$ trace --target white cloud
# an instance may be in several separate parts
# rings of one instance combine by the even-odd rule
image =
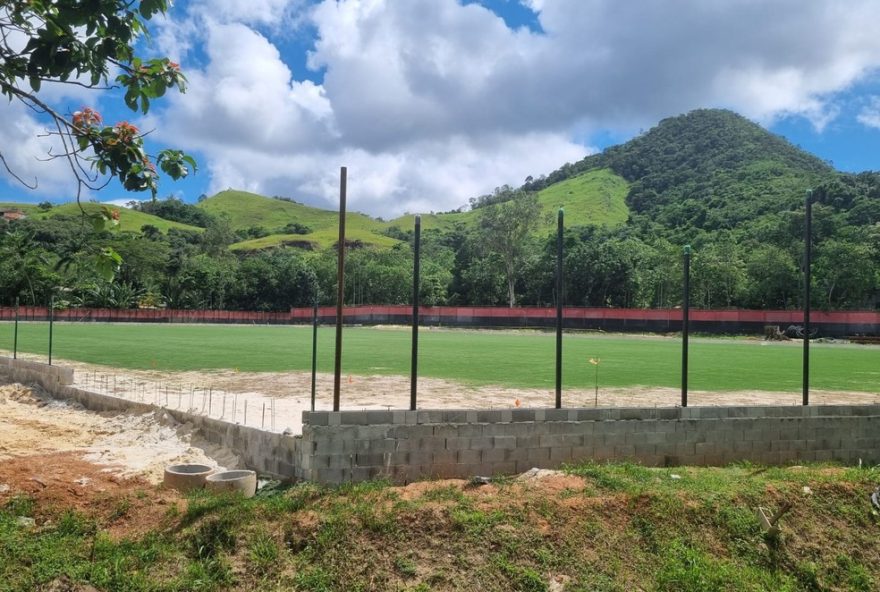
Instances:
[[[10,102],[0,100],[0,151],[11,171],[29,185],[37,185],[34,191],[29,190],[13,177],[4,167],[0,164],[0,179],[4,179],[13,187],[21,187],[21,192],[15,198],[63,198],[68,199],[75,195],[76,184],[66,159],[62,158],[51,159],[50,154],[62,154],[63,150],[56,136],[48,136],[46,127],[32,116],[32,112],[18,101]]]
[[[880,96],[872,96],[868,98],[868,105],[864,106],[857,117],[857,120],[864,125],[868,127],[880,129]]]
[[[589,151],[572,140],[597,129],[636,129],[654,124],[658,119],[700,107],[729,107],[767,124],[780,117],[805,117],[820,131],[839,114],[834,96],[880,68],[880,39],[869,24],[880,20],[880,3],[870,0],[804,2],[797,0],[708,2],[697,0],[622,2],[611,0],[519,0],[536,13],[543,33],[509,29],[500,17],[478,4],[463,5],[455,0],[326,0],[308,11],[298,2],[267,0],[248,4],[228,1],[192,3],[189,23],[177,28],[197,37],[203,67],[189,68],[190,90],[185,96],[170,96],[156,126],[166,142],[203,152],[214,189],[231,186],[335,203],[338,165],[350,166],[352,205],[385,215],[407,210],[446,210],[503,183],[519,184],[527,174],[543,174]],[[304,19],[318,34],[307,64],[324,75],[320,83],[307,82],[303,72],[294,72],[279,49],[290,34],[279,22],[297,29]],[[187,46],[188,38],[169,47]]]

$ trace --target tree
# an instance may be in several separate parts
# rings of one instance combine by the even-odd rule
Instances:
[[[157,166],[174,180],[184,177],[197,166],[191,157],[178,150],[162,149],[154,159],[144,149],[142,132],[126,121],[105,125],[101,115],[89,106],[68,115],[59,112],[38,96],[44,82],[74,85],[97,90],[111,88],[110,69],[120,71],[114,80],[125,89],[124,100],[128,108],[147,113],[151,100],[162,96],[171,87],[184,93],[186,80],[178,65],[167,58],[142,59],[136,55],[134,44],[148,33],[146,21],[167,11],[170,0],[92,0],[85,2],[76,0],[40,1],[5,0],[0,3],[0,93],[45,116],[54,135],[61,142],[62,152],[49,157],[67,159],[77,184],[77,201],[83,188],[99,189],[115,177],[129,191],[150,191],[155,199],[158,186]],[[8,166],[1,150],[0,160],[9,173],[26,185]]]
[[[507,282],[509,307],[514,307],[516,302],[515,290],[516,272],[520,265],[525,251],[527,238],[537,226],[540,220],[541,207],[535,193],[520,192],[516,197],[508,201],[481,208],[480,225],[481,234],[488,247],[499,255],[502,259]]]

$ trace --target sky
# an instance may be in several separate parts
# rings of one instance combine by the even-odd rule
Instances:
[[[186,94],[170,93],[155,103],[147,117],[126,110],[117,91],[92,91],[70,86],[44,86],[40,96],[64,112],[95,105],[108,121],[129,120],[148,132],[149,149],[182,148],[196,157],[201,170],[183,183],[162,179],[159,198],[173,195],[190,202],[229,187],[285,197],[328,209],[338,205],[339,166],[348,167],[348,207],[377,216],[455,209],[503,184],[519,186],[528,175],[537,176],[629,139],[666,118],[698,108],[727,108],[738,112],[846,171],[880,170],[880,38],[873,25],[880,21],[879,0],[544,0],[192,0],[176,3],[168,15],[151,20],[152,37],[139,50],[179,62],[190,83]],[[20,177],[39,181],[33,192],[0,173],[0,201],[66,201],[72,197],[73,183],[63,161],[45,161],[51,139],[44,137],[45,122],[16,103],[0,102],[0,150]],[[149,197],[112,185],[88,198],[107,202]]]

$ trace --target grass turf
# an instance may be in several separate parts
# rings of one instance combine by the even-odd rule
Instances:
[[[53,357],[134,369],[186,370],[236,368],[242,371],[308,371],[311,363],[311,327],[302,326],[147,325],[55,323]],[[469,384],[492,384],[522,388],[553,388],[555,339],[552,333],[500,331],[424,330],[420,334],[419,376],[457,380]],[[571,388],[591,388],[596,368],[588,363],[590,357],[600,357],[599,387],[653,386],[678,387],[680,378],[680,341],[675,338],[570,334],[564,340],[564,386]],[[742,390],[767,390],[797,392],[801,386],[801,350],[798,343],[769,343],[742,339],[692,338],[690,352],[690,389],[713,391]],[[811,386],[817,389],[880,392],[880,348],[837,344],[814,344],[811,350]],[[343,371],[347,374],[409,375],[411,333],[407,328],[345,328],[343,346]],[[46,323],[21,323],[19,331],[19,351],[43,354],[47,353],[48,332]],[[334,334],[330,326],[319,330],[319,371],[332,372]],[[12,349],[12,323],[0,323],[0,349]]]

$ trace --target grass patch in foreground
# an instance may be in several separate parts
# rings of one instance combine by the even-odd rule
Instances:
[[[164,520],[138,536],[115,538],[106,531],[112,521],[119,531],[119,517],[111,519],[95,504],[95,515],[48,507],[27,498],[15,498],[0,508],[0,592],[38,589],[51,583],[87,584],[104,591],[265,590],[324,591],[415,590],[547,591],[553,581],[568,591],[753,591],[876,590],[880,582],[880,521],[866,498],[880,477],[878,469],[846,469],[829,466],[766,469],[745,464],[722,468],[649,469],[637,465],[588,463],[568,468],[569,475],[525,484],[507,479],[476,489],[459,482],[422,483],[399,489],[378,481],[332,489],[306,484],[277,489],[250,499],[194,493],[183,512],[172,505]],[[777,507],[786,500],[795,504],[782,523],[782,535],[771,540],[763,534],[754,515],[754,506]],[[18,516],[38,516],[36,528],[21,524]]]
[[[246,371],[309,371],[311,362],[311,327],[301,326],[152,325],[89,323],[56,323],[55,328],[54,357],[127,368],[176,371],[225,368]],[[478,385],[492,384],[521,388],[552,388],[554,383],[554,335],[538,332],[443,330],[423,330],[420,334],[420,375]],[[677,388],[680,383],[680,341],[672,338],[570,334],[564,339],[564,387],[569,388],[593,388],[595,368],[588,363],[590,357],[601,357],[599,387],[655,386]],[[690,351],[690,386],[694,391],[759,390],[798,392],[801,387],[801,349],[794,343],[770,343],[739,339],[692,339]],[[343,373],[359,375],[409,375],[411,332],[406,329],[351,327],[344,330]],[[880,347],[833,344],[813,344],[811,386],[816,389],[880,392]],[[48,332],[46,323],[24,323],[20,325],[19,346],[23,352],[47,354]],[[319,372],[333,372],[333,328],[319,330]],[[0,323],[0,348],[12,349],[12,323]]]

